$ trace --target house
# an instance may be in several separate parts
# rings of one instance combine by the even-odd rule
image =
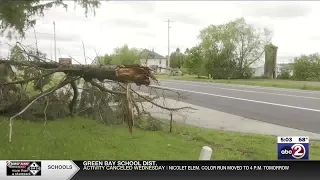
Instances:
[[[293,74],[293,64],[291,63],[283,63],[281,64],[277,64],[277,75],[281,74],[281,72],[284,68],[284,70],[288,70],[291,77]]]
[[[72,63],[72,59],[70,58],[59,58],[59,63],[67,65],[71,65]]]
[[[254,70],[254,76],[257,77],[264,75],[264,65],[260,65],[262,66],[255,67]]]
[[[157,54],[159,53],[154,52],[154,50],[150,51],[150,50],[145,49],[141,52],[144,54],[144,57],[141,59],[140,60],[141,65],[151,67],[149,68],[154,69],[155,73],[166,73],[167,64],[167,60],[164,56]]]
[[[281,63],[283,64],[277,64],[276,69],[276,76],[278,76],[281,72],[284,68],[285,69],[289,70],[290,75],[292,76],[293,74],[292,64],[290,63],[284,64],[286,63]],[[264,75],[264,65],[260,65],[262,66],[259,66],[255,68],[254,69],[255,73],[254,71],[254,76],[258,77]]]

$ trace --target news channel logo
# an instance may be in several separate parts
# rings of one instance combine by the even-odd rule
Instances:
[[[308,160],[309,158],[309,137],[303,136],[280,136],[282,137],[277,137],[278,149],[278,160]]]

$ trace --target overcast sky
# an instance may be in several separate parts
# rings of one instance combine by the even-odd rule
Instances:
[[[197,37],[200,30],[211,24],[218,24],[225,23],[236,18],[244,17],[250,23],[262,28],[266,27],[274,31],[274,34],[272,42],[279,47],[278,52],[278,62],[287,62],[295,56],[312,53],[319,52],[320,44],[320,28],[319,24],[320,10],[320,2],[276,2],[270,1],[244,2],[192,1],[127,1],[113,2],[102,2],[102,6],[97,11],[95,17],[90,13],[87,19],[84,15],[84,10],[79,7],[75,9],[71,1],[67,12],[61,8],[55,8],[45,13],[45,18],[39,18],[35,29],[37,33],[38,44],[39,50],[48,54],[48,58],[54,58],[53,21],[56,21],[57,58],[72,56],[79,61],[84,62],[81,40],[85,44],[87,56],[94,58],[96,54],[94,48],[99,54],[112,53],[114,48],[127,44],[131,47],[153,49],[163,56],[167,55],[167,25],[165,22],[168,18],[174,21],[170,30],[171,52],[178,48],[184,51],[187,47],[191,47],[197,44]],[[35,45],[35,40],[33,30],[27,32],[26,38],[22,43],[26,45]],[[7,56],[7,46],[1,43],[0,48],[1,56]],[[0,38],[1,42],[9,40]]]

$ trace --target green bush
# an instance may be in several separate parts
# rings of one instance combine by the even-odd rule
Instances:
[[[260,75],[262,76],[254,76],[250,79],[269,79],[269,77],[265,75]]]
[[[145,130],[150,131],[159,131],[163,130],[165,126],[164,123],[159,120],[149,117],[141,117],[136,120],[135,127]]]
[[[291,79],[290,70],[286,69],[281,69],[281,71],[279,75],[278,74],[277,79]]]
[[[319,81],[320,79],[320,54],[318,53],[313,53],[315,54],[306,55],[302,55],[294,59],[293,68],[294,70],[293,79],[298,80],[306,81],[311,80]]]

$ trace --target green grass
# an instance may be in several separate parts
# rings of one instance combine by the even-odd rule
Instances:
[[[160,79],[183,80],[188,81],[214,82],[216,83],[235,84],[247,85],[258,86],[272,87],[285,88],[296,89],[309,90],[313,90],[320,91],[320,82],[297,81],[289,80],[279,80],[259,79],[239,80],[214,80],[203,77],[198,78],[197,76],[190,75],[178,76],[158,75],[155,76],[159,79]]]
[[[52,121],[48,122],[44,129],[44,122],[33,122],[16,120],[13,126],[13,138],[11,143],[8,142],[8,121],[0,120],[0,159],[75,159],[79,160],[88,159],[118,159],[125,160],[142,159],[165,160],[197,160],[202,146],[207,145],[213,147],[213,159],[220,160],[275,160],[277,147],[276,142],[276,138],[271,136],[246,134],[235,133],[205,129],[175,124],[173,133],[169,133],[164,130],[158,131],[147,131],[135,128],[133,134],[130,134],[127,127],[121,126],[105,126],[93,120],[79,119],[68,119]],[[320,160],[320,144],[313,142],[310,148],[310,159]]]
[[[57,73],[59,74],[54,74],[53,79],[52,77],[52,81],[50,81],[50,83],[44,86],[44,90],[46,90],[54,86],[58,85],[63,78],[64,78],[64,74],[62,73]],[[33,82],[35,82],[33,81],[29,83],[28,83],[26,88],[26,92],[31,96],[34,96],[40,93],[40,91],[38,90],[34,90]]]

